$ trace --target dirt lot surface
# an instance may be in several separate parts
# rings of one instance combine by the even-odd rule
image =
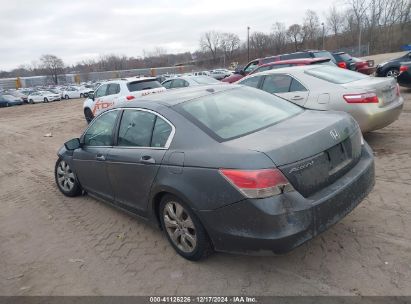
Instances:
[[[387,128],[367,135],[366,139],[374,149],[376,158],[376,188],[352,213],[321,235],[286,255],[262,257],[232,255],[218,253],[199,263],[188,262],[176,255],[161,232],[122,212],[89,197],[65,198],[56,188],[53,175],[57,149],[68,139],[79,136],[86,125],[82,112],[82,100],[73,100],[0,109],[0,295],[7,295],[202,295],[206,294],[225,295],[411,295],[411,91],[402,90],[407,105],[399,120]],[[45,137],[50,132],[53,137]]]

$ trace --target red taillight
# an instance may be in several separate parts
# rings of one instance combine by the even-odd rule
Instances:
[[[278,169],[245,170],[229,169],[219,169],[220,173],[233,185],[248,198],[264,198],[280,194],[286,192],[294,190],[285,177]]]
[[[343,95],[343,97],[346,101],[348,103],[377,103],[379,102],[378,97],[375,93],[364,93],[360,94],[349,94]]]
[[[135,96],[129,95],[131,96],[127,96],[126,98],[127,100],[131,100],[135,99]]]
[[[409,67],[407,66],[401,66],[399,71],[401,72],[399,73],[407,71]]]
[[[337,63],[338,67],[346,69],[347,68],[347,64],[344,62],[339,62]]]

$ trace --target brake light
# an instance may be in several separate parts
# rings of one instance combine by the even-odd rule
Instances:
[[[399,71],[401,72],[399,73],[407,71],[409,67],[407,66],[401,66]]]
[[[131,100],[135,99],[135,96],[129,95],[131,96],[127,96],[126,98],[127,100]]]
[[[283,174],[277,169],[246,170],[226,169],[220,169],[219,172],[224,177],[236,188],[244,195],[248,198],[265,198],[295,190],[293,188]]]
[[[349,94],[343,95],[343,97],[347,103],[377,103],[379,102],[378,97],[375,93],[363,93],[361,94]]]
[[[338,67],[346,69],[347,68],[347,64],[344,62],[339,62],[337,63]]]

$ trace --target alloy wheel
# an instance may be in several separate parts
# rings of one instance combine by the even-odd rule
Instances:
[[[400,74],[399,73],[397,70],[394,69],[390,70],[389,70],[386,75],[388,77],[396,77]]]
[[[169,201],[164,208],[163,215],[164,225],[169,236],[174,245],[182,251],[186,253],[190,253],[194,251],[196,247],[197,243],[197,236],[195,227],[193,222],[187,211],[179,203],[174,201]]]
[[[67,192],[71,191],[75,185],[75,176],[69,165],[63,160],[58,164],[57,169],[57,180],[61,189]]]

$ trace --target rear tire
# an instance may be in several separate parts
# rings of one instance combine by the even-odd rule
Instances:
[[[48,103],[48,99],[46,98],[44,98],[44,103]]]
[[[81,187],[74,172],[71,169],[67,162],[60,157],[59,157],[55,165],[55,179],[57,186],[62,193],[66,196],[71,197],[77,196],[81,194]]]
[[[84,96],[84,94],[80,93],[80,98],[83,98]]]
[[[34,102],[31,98],[28,102],[30,104],[34,104]]]
[[[399,74],[399,70],[396,68],[392,68],[387,71],[385,76],[388,77],[394,77],[396,78]]]
[[[65,95],[65,99],[68,100],[69,98],[69,96],[67,95]]]
[[[85,108],[84,111],[85,118],[88,124],[93,120],[94,116],[92,112],[89,108]]]
[[[177,197],[170,195],[165,195],[160,202],[159,211],[159,217],[161,222],[161,226],[168,240],[177,253],[186,259],[193,261],[197,261],[205,258],[214,252],[206,230],[192,210]]]

